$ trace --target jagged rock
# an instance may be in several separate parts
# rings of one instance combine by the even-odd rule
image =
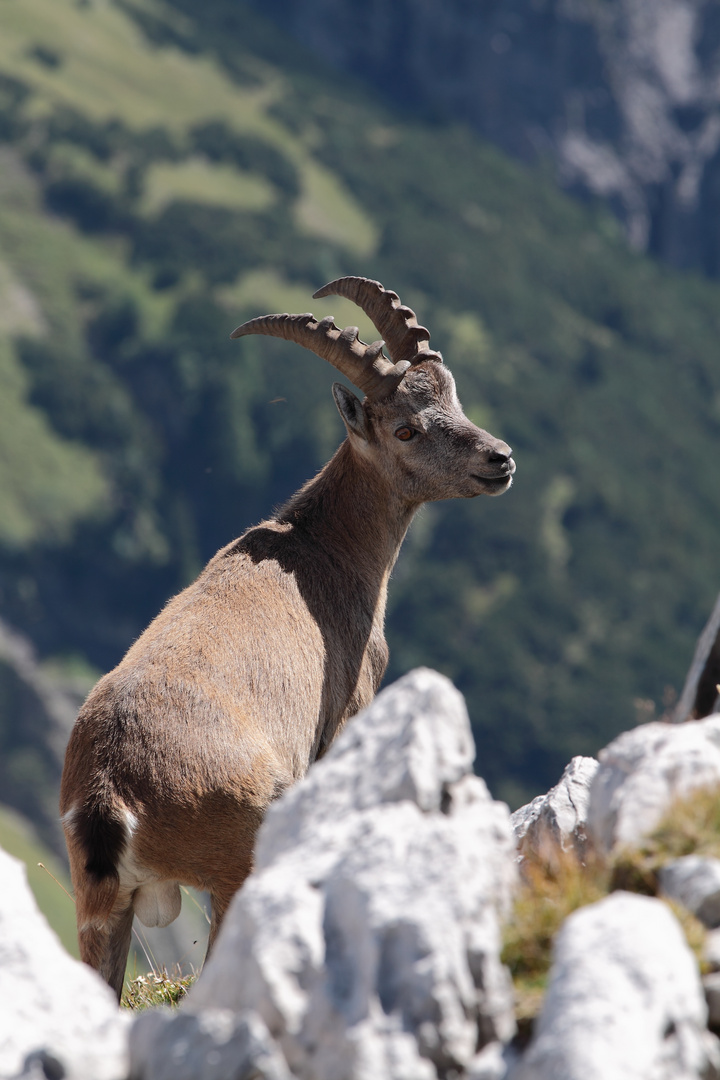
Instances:
[[[235,1014],[229,1010],[207,1010],[198,1015],[154,1009],[140,1016],[134,1027],[131,1049],[130,1080],[143,1076],[176,1080],[291,1080],[291,1075],[283,1058],[262,1021],[256,1013]]]
[[[332,814],[331,825],[362,809],[408,800],[424,811],[440,811],[450,786],[471,773],[475,750],[463,697],[449,681],[426,669],[417,669],[377,696],[373,704],[350,723],[324,760],[332,759],[332,768],[320,762],[270,810],[263,825],[256,849],[256,867],[268,866],[281,854],[292,850],[313,836],[317,827],[326,825],[325,809]]]
[[[467,1080],[504,1080],[508,1072],[509,1061],[514,1059],[514,1053],[501,1043],[493,1042],[486,1045],[472,1060],[469,1064],[465,1076]]]
[[[720,926],[720,860],[696,855],[689,855],[669,862],[659,870],[659,879],[663,892],[669,897],[680,902],[710,929]]]
[[[546,999],[531,1043],[520,1065],[511,1074],[511,1080],[686,1080],[717,1078],[720,1067],[720,1044],[706,1029],[706,1008],[696,964],[675,917],[661,900],[619,892],[568,917],[558,936]]]
[[[720,929],[716,930],[710,930],[705,936],[705,940],[703,946],[703,960],[707,967],[711,972],[720,971]]]
[[[443,1071],[464,1069],[484,1043],[508,1040],[514,1029],[511,984],[499,960],[499,917],[507,913],[515,874],[515,852],[507,807],[491,800],[483,781],[471,775],[472,741],[463,699],[449,681],[433,672],[419,669],[384,691],[366,711],[355,718],[322,760],[269,811],[257,845],[256,869],[232,903],[212,956],[182,1011],[202,1017],[207,1009],[230,1008],[237,1016],[256,1011],[294,1074],[324,1080],[385,1077],[430,1080]],[[137,1079],[165,1077],[135,1056]]]
[[[704,976],[703,981],[703,985],[708,1011],[708,1026],[717,1030],[720,1026],[720,971],[714,971]]]
[[[709,619],[700,636],[682,692],[675,711],[674,719],[676,723],[684,722],[690,719],[699,719],[714,713],[720,712],[720,694],[717,689],[720,682],[720,595],[719,595]]]
[[[720,785],[720,716],[714,715],[706,719],[677,724],[653,722],[623,733],[599,753],[600,765],[591,788],[588,822],[589,834],[601,850],[609,851],[617,845],[634,845],[655,828],[674,798],[686,795],[696,788]]]
[[[587,816],[591,784],[600,765],[594,758],[577,756],[570,761],[557,785],[545,795],[536,797],[532,802],[516,811],[511,818],[518,848],[522,855],[531,852],[548,855],[558,849],[565,851],[571,848],[582,858],[585,854],[587,843]]]
[[[66,1080],[124,1080],[127,1074],[126,1036],[129,1019],[121,1015],[113,994],[99,976],[67,954],[39,911],[27,884],[23,864],[0,850],[0,969],[0,1075],[4,1078],[62,1077]]]

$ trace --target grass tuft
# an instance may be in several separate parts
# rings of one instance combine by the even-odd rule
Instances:
[[[653,896],[660,894],[658,871],[666,863],[681,856],[696,854],[720,858],[720,789],[713,787],[699,789],[673,801],[657,828],[635,849],[624,849],[605,860],[593,854],[582,864],[573,852],[544,851],[524,858],[521,865],[522,882],[517,895],[511,919],[505,927],[502,959],[509,969],[514,983],[519,1039],[529,1040],[533,1023],[541,1008],[550,968],[555,937],[566,917],[580,907],[596,902],[613,891],[622,890]],[[702,955],[706,928],[686,909],[673,901],[665,900],[678,920],[700,968],[704,972]]]
[[[197,977],[195,972],[184,976],[180,970],[171,975],[164,969],[138,976],[126,983],[121,1002],[122,1007],[137,1011],[163,1005],[173,1007],[177,1007]]]
[[[716,785],[697,789],[689,794],[674,801],[657,827],[639,849],[649,857],[661,858],[663,862],[690,854],[696,854],[720,858],[720,789]]]
[[[550,860],[526,855],[522,863],[522,881],[515,903],[512,918],[505,928],[502,961],[509,969],[513,980],[517,1023],[521,1036],[540,1011],[552,960],[552,948],[555,937],[565,919],[576,909],[601,899],[609,890],[609,868],[595,858],[582,865],[573,852],[557,852]]]

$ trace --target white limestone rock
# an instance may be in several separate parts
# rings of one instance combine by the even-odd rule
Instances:
[[[143,1013],[134,1024],[131,1047],[130,1080],[144,1075],[155,1080],[270,1080],[291,1080],[291,1076],[283,1057],[257,1013],[236,1014],[227,1009],[207,1010],[198,1015],[156,1007]]]
[[[532,1041],[519,1066],[511,1074],[511,1080],[673,1080],[707,1080],[718,1075],[720,1056],[718,1040],[706,1030],[706,1007],[695,961],[677,922],[667,906],[654,898],[619,892],[591,906],[580,909],[567,919],[557,937],[547,995]]]
[[[673,800],[701,787],[720,785],[720,716],[714,715],[705,719],[678,724],[653,722],[623,733],[599,753],[600,765],[591,788],[588,821],[590,835],[601,851],[609,852],[616,846],[634,846],[657,825]]]
[[[689,855],[673,860],[659,870],[659,879],[662,890],[669,897],[680,902],[700,920],[706,927],[713,929],[720,926],[720,860],[696,855]]]
[[[516,1056],[511,1049],[498,1042],[493,1042],[487,1044],[469,1063],[465,1076],[466,1080],[504,1080],[508,1073],[509,1062],[514,1060]]]
[[[515,851],[507,806],[492,801],[482,780],[471,775],[473,748],[464,702],[450,682],[433,672],[419,669],[387,689],[356,718],[311,773],[270,808],[257,845],[256,869],[231,904],[213,954],[182,1010],[200,1017],[222,1007],[238,1015],[257,1014],[294,1075],[321,1080],[434,1080],[439,1072],[464,1069],[484,1043],[507,1040],[514,1031],[511,983],[500,961],[500,918],[508,911],[515,878]],[[137,1080],[165,1080],[135,1056]]]
[[[94,972],[68,955],[38,909],[27,883],[24,866],[0,849],[0,1067],[0,1078],[62,1077],[68,1080],[124,1080],[127,1074],[127,1033],[130,1018],[121,1015],[114,994]]]
[[[324,759],[314,765],[302,782],[285,793],[284,798],[270,808],[260,834],[256,851],[256,867],[268,866],[279,854],[295,848],[314,833],[318,826],[331,825],[347,815],[377,805],[410,800],[423,811],[439,811],[449,786],[472,772],[475,750],[464,699],[449,680],[428,669],[417,669],[379,694],[370,707],[351,720]]]
[[[557,785],[546,794],[535,798],[532,802],[514,812],[511,819],[518,848],[521,854],[535,853],[548,855],[557,850],[574,850],[581,858],[585,856],[587,845],[587,818],[591,786],[600,764],[591,757],[576,756],[569,763]]]

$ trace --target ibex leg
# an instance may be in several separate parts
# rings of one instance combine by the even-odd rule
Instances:
[[[132,903],[128,906],[114,908],[108,920],[101,926],[92,925],[78,930],[78,937],[81,959],[95,969],[105,980],[115,992],[119,1001],[121,997],[132,933],[133,913]]]

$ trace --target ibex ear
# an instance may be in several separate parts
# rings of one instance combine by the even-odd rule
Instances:
[[[335,382],[332,387],[334,398],[338,409],[349,434],[353,434],[365,441],[368,441],[367,423],[361,401],[343,384]]]

